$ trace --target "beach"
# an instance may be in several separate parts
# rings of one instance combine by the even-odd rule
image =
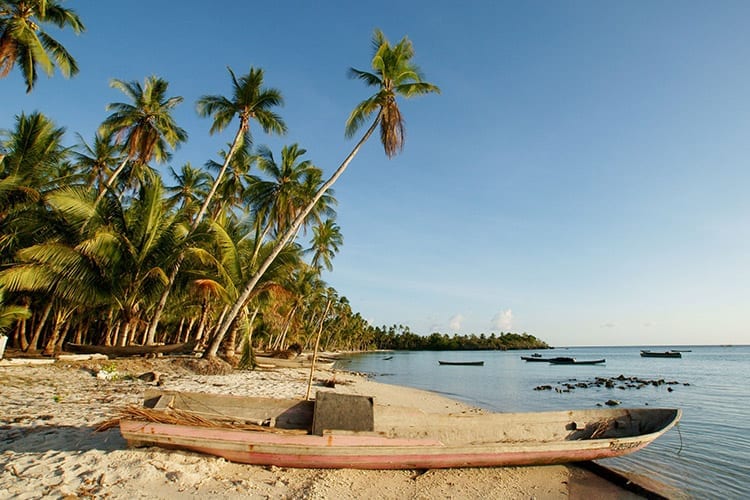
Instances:
[[[386,471],[299,469],[233,464],[221,458],[158,448],[128,448],[117,427],[100,432],[94,431],[101,424],[116,417],[120,409],[130,404],[141,404],[144,391],[158,385],[161,389],[238,395],[304,398],[310,370],[292,369],[237,371],[221,375],[204,375],[197,360],[160,358],[150,359],[59,361],[52,364],[0,367],[0,489],[6,498],[310,498],[512,498],[575,498],[599,491],[609,497],[626,498],[634,496],[575,466],[511,467],[500,468]],[[317,389],[374,396],[376,404],[410,405],[434,412],[457,413],[483,411],[430,392],[373,382],[362,375],[336,370],[317,370],[312,395]],[[322,382],[335,378],[335,388],[322,388]]]

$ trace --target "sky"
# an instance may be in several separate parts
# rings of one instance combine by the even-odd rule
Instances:
[[[230,94],[229,66],[240,76],[252,66],[265,69],[265,85],[282,90],[286,105],[278,110],[290,130],[284,138],[270,137],[254,128],[255,143],[268,145],[278,155],[283,144],[298,143],[326,174],[331,174],[355,144],[344,136],[344,122],[355,105],[373,92],[359,81],[347,79],[346,68],[370,69],[372,29],[379,27],[393,43],[408,35],[426,80],[441,87],[441,94],[400,101],[407,128],[404,152],[389,161],[376,138],[369,141],[334,188],[344,244],[324,279],[373,325],[405,325],[418,334],[527,332],[555,345],[750,344],[750,39],[748,2],[481,1],[271,2],[133,0],[126,2],[84,0],[62,2],[77,12],[88,29],[81,36],[49,29],[77,59],[81,73],[73,79],[41,74],[35,90],[27,95],[18,70],[0,81],[0,128],[11,128],[16,114],[39,110],[67,129],[70,145],[79,133],[90,142],[110,103],[127,99],[108,84],[112,77],[132,82],[154,74],[169,81],[169,94],[185,97],[174,116],[190,137],[161,169],[202,165],[232,140],[235,123],[223,134],[209,135],[210,121],[196,116],[195,101],[204,94]]]

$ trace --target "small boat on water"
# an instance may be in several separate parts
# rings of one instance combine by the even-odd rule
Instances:
[[[484,366],[484,361],[448,361],[438,360],[439,365],[458,366]]]
[[[155,354],[187,354],[192,352],[196,346],[195,342],[188,343],[149,345],[109,346],[68,343],[64,345],[65,350],[71,352],[78,354],[103,354],[109,357],[122,357]]]
[[[555,464],[620,456],[643,448],[670,429],[681,417],[680,409],[591,409],[532,413],[430,414],[416,408],[379,405],[370,397],[319,391],[315,400],[258,398],[151,390],[145,396],[144,406],[125,409],[119,421],[121,433],[130,446],[156,446],[193,451],[222,457],[230,461],[251,464],[306,468],[407,469]]]
[[[681,358],[682,356],[681,352],[677,351],[659,351],[641,350],[640,355],[642,357],[665,358]]]
[[[521,356],[521,359],[526,361],[529,362],[550,362],[548,361],[552,358],[544,358],[540,356],[542,355],[535,355],[537,354],[530,356]]]
[[[606,359],[588,360],[578,360],[574,358],[560,357],[562,358],[553,358],[549,360],[550,364],[563,365],[591,365],[602,364],[606,362]]]
[[[559,364],[575,364],[575,358],[569,357],[559,357],[547,358],[531,356],[532,357],[522,356],[521,355],[521,359],[530,362],[543,362]]]
[[[393,359],[393,356],[387,356],[382,359],[384,360],[389,360]]]

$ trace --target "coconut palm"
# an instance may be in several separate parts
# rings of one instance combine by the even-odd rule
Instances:
[[[338,253],[340,247],[343,243],[343,237],[341,233],[340,228],[333,219],[328,219],[324,222],[313,227],[313,231],[312,246],[306,251],[314,253],[310,264],[320,272],[324,267],[330,271],[333,269],[332,260],[335,254]]]
[[[0,78],[6,77],[16,64],[20,68],[29,93],[33,89],[37,79],[37,67],[41,67],[48,75],[52,75],[56,65],[66,78],[77,74],[79,70],[76,61],[60,43],[49,35],[41,26],[51,24],[61,28],[70,27],[77,35],[86,29],[75,11],[62,7],[57,0],[0,0]]]
[[[15,174],[24,178],[28,186],[37,189],[41,189],[52,179],[50,173],[55,166],[66,158],[69,150],[62,145],[65,128],[56,126],[51,120],[41,113],[34,112],[27,115],[23,113],[16,117],[16,123],[14,129],[3,134],[1,146],[6,151],[0,162],[0,178]]]
[[[106,109],[115,111],[103,121],[98,132],[103,136],[114,136],[115,143],[123,145],[125,158],[109,177],[105,184],[106,191],[111,189],[117,179],[128,163],[132,162],[137,167],[143,167],[153,160],[163,162],[170,158],[169,148],[176,148],[187,139],[187,132],[177,126],[171,113],[176,106],[184,100],[181,96],[167,97],[168,82],[155,76],[146,77],[143,85],[136,81],[127,82],[116,79],[111,80],[110,86],[119,90],[131,99],[132,103],[115,102],[108,105]],[[101,201],[104,191],[97,196],[96,204]]]
[[[195,230],[202,220],[216,192],[223,181],[224,176],[236,152],[243,147],[249,147],[252,141],[249,120],[254,119],[259,123],[264,132],[282,134],[286,133],[286,124],[272,109],[283,104],[283,97],[277,89],[263,87],[263,70],[251,67],[248,74],[237,78],[232,70],[228,68],[232,81],[232,99],[218,95],[204,95],[197,101],[197,112],[201,117],[213,116],[213,122],[209,133],[221,132],[231,123],[236,115],[239,119],[239,126],[229,150],[225,155],[223,164],[215,179],[213,184],[200,209],[196,215],[191,226],[191,231]],[[158,304],[150,325],[148,338],[149,342],[153,340],[172,285],[180,268],[181,260],[179,258],[169,276],[169,282]]]
[[[411,42],[405,37],[393,47],[380,30],[376,30],[373,37],[374,55],[371,62],[373,73],[352,69],[351,74],[363,80],[369,86],[375,86],[379,89],[376,94],[358,104],[352,112],[347,122],[345,131],[348,136],[352,136],[373,113],[377,112],[375,119],[365,133],[342,163],[327,181],[323,183],[305,208],[299,212],[291,225],[276,242],[275,250],[262,263],[255,278],[248,282],[239,298],[225,317],[211,344],[203,355],[207,357],[216,356],[221,341],[261,277],[276,256],[295,235],[317,203],[343,173],[364,144],[380,124],[381,128],[381,142],[388,157],[395,155],[403,145],[403,120],[396,99],[398,95],[406,98],[431,93],[439,93],[439,87],[423,81],[421,72],[412,61],[414,51]]]
[[[411,60],[415,54],[412,44],[405,36],[395,47],[391,45],[380,30],[375,30],[372,43],[375,51],[371,64],[373,72],[362,71],[354,68],[349,69],[350,77],[362,80],[366,85],[378,88],[377,93],[359,103],[352,112],[346,124],[345,132],[347,137],[352,137],[373,113],[377,112],[380,125],[381,142],[388,157],[392,157],[403,149],[404,141],[404,122],[396,100],[396,96],[411,97],[418,95],[441,92],[437,86],[423,81],[423,76],[420,70]]]
[[[176,186],[168,187],[166,191],[172,195],[167,200],[171,206],[177,206],[181,213],[185,215],[190,222],[192,220],[202,199],[206,196],[209,186],[212,177],[206,172],[200,169],[192,167],[191,163],[185,163],[178,174],[171,166],[170,171],[172,175],[177,182]]]
[[[225,156],[223,164],[208,195],[195,220],[194,226],[198,224],[204,215],[211,200],[223,179],[225,173],[237,150],[243,146],[248,147],[252,142],[250,119],[255,119],[266,133],[275,133],[281,135],[286,133],[286,126],[283,120],[271,109],[283,105],[283,97],[278,89],[263,87],[264,70],[251,67],[249,73],[237,78],[232,70],[228,68],[232,81],[232,99],[218,95],[204,95],[197,101],[197,112],[202,117],[213,116],[213,122],[210,130],[211,134],[222,131],[234,120],[235,116],[239,118],[239,126],[229,150]]]
[[[85,173],[85,182],[89,185],[96,185],[99,193],[104,191],[106,180],[111,176],[114,166],[119,164],[123,159],[122,148],[113,141],[111,135],[106,137],[96,132],[92,145],[87,144],[81,135],[78,134],[79,143],[78,150],[73,152],[73,159],[76,163]]]

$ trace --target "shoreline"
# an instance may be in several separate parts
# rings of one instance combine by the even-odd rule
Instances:
[[[360,497],[398,498],[469,497],[488,496],[510,498],[567,498],[591,491],[614,493],[620,498],[639,497],[575,465],[519,467],[381,471],[349,469],[295,469],[230,463],[223,459],[189,452],[150,448],[128,449],[117,428],[95,433],[96,426],[116,416],[118,409],[129,404],[141,404],[144,390],[156,385],[169,390],[275,397],[304,397],[310,369],[285,369],[233,372],[227,375],[200,375],[188,368],[190,361],[171,358],[141,359],[126,358],[113,360],[66,361],[43,365],[0,367],[0,397],[4,404],[0,421],[0,488],[14,498],[105,496],[112,498],[317,498],[347,497],[355,490]],[[335,392],[372,395],[379,404],[410,405],[434,412],[456,413],[484,411],[431,392],[375,382],[363,376],[340,370],[316,370],[313,394],[325,380],[336,377]],[[151,382],[137,377],[144,373],[153,373]]]

